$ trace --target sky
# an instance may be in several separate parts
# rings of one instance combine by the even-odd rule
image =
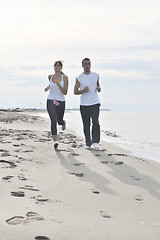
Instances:
[[[56,60],[64,60],[63,72],[68,75],[69,81],[69,89],[66,99],[66,108],[79,108],[80,97],[73,94],[75,79],[83,70],[81,64],[82,59],[86,57],[90,58],[92,65],[91,70],[100,74],[100,82],[102,90],[99,96],[101,103],[101,108],[105,108],[113,110],[160,110],[160,4],[160,0],[78,0],[63,0],[59,1],[51,0],[0,0],[0,104],[0,108],[46,108],[46,101],[48,93],[44,93],[44,89],[48,84],[48,75],[54,73],[53,65]]]

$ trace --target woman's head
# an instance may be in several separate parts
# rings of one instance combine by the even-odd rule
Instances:
[[[62,70],[63,66],[63,65],[62,61],[58,60],[59,61],[55,61],[54,64],[54,69],[56,72],[61,71],[61,74],[62,74],[64,73],[60,70]]]
[[[59,60],[54,62],[54,67],[59,66],[62,68],[63,68],[63,66],[62,61]]]

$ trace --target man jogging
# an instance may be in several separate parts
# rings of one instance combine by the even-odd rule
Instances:
[[[89,58],[84,58],[82,61],[82,66],[84,70],[84,72],[79,75],[76,79],[76,82],[74,88],[74,94],[77,95],[81,94],[80,103],[80,110],[83,123],[83,129],[85,137],[86,147],[89,150],[92,144],[97,151],[100,147],[99,145],[100,139],[100,134],[99,115],[100,101],[98,96],[98,92],[102,92],[101,91],[99,80],[99,74],[96,73],[91,71],[91,62]],[[91,119],[92,121],[92,130],[90,129],[91,127]]]

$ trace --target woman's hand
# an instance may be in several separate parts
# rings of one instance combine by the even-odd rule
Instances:
[[[46,93],[50,88],[50,86],[47,86],[44,90]]]
[[[60,88],[60,86],[61,86],[59,82],[55,84]]]

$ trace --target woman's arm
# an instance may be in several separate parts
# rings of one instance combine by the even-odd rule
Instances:
[[[68,76],[66,75],[64,75],[63,78],[64,83],[64,87],[61,86],[60,83],[57,83],[57,85],[60,89],[63,94],[66,95],[67,95],[68,89]]]
[[[50,89],[50,85],[48,86],[43,90],[46,92]],[[48,79],[50,81],[51,74],[50,76],[49,74]]]

